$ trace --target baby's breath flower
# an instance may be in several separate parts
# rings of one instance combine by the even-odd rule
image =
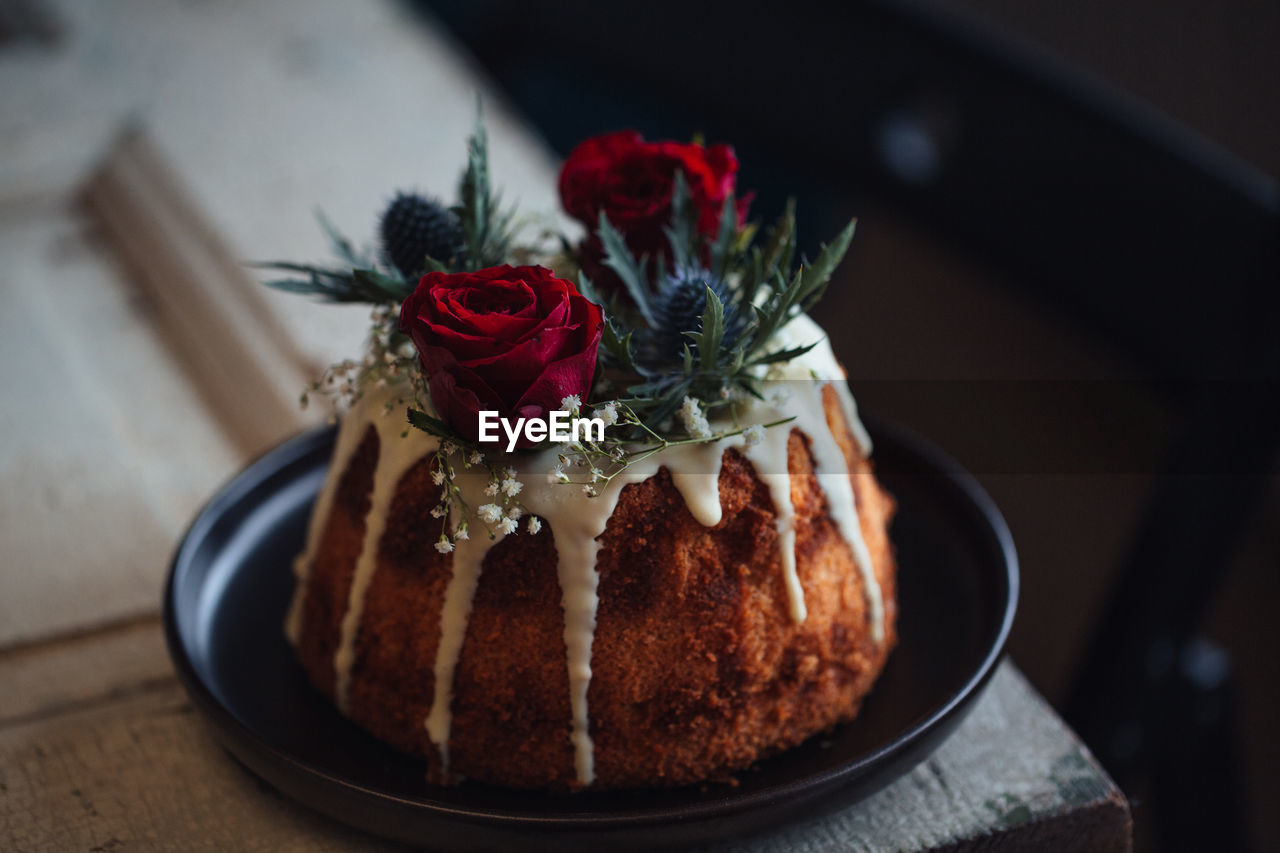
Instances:
[[[442,554],[448,554],[454,550],[454,545],[445,534],[442,533],[440,538],[435,544],[435,549]]]
[[[523,488],[523,483],[517,479],[509,478],[502,483],[502,492],[509,497],[513,497],[519,494]]]
[[[484,494],[487,496],[497,496],[499,489],[497,482],[489,482],[484,489]]]
[[[472,452],[468,459],[468,462],[473,465],[480,464],[483,460],[483,454],[478,450]]]
[[[518,527],[518,524],[516,520],[511,518],[503,518],[497,523],[497,527],[500,532],[504,534],[510,534],[515,533]]]
[[[572,412],[579,410],[582,404],[579,395],[570,395],[563,398],[562,399],[560,404],[562,409]]]
[[[437,468],[431,472],[431,478],[434,484],[438,486],[443,484],[445,477],[445,473],[443,469]]]
[[[433,507],[430,513],[432,517],[437,518],[443,517],[448,512],[444,504],[440,504],[434,507]]]
[[[478,508],[477,512],[481,519],[488,523],[494,523],[500,520],[503,515],[501,507],[496,504],[491,503],[482,505]]]
[[[763,425],[755,424],[745,430],[743,433],[744,442],[747,447],[753,447],[760,444],[764,440],[765,432]]]
[[[712,434],[708,421],[701,409],[699,402],[694,398],[686,396],[679,413],[686,431],[689,435],[698,438],[709,438]]]
[[[469,533],[467,525],[464,523],[458,527],[455,533],[455,539],[461,541],[465,541],[469,540]]]
[[[588,498],[592,498],[598,496],[598,492],[594,486],[589,484],[583,486],[583,492]]]
[[[536,516],[530,515],[526,523],[526,529],[531,534],[535,534],[539,533],[542,527],[541,520]]]
[[[524,508],[517,504],[510,507],[507,512],[507,517],[513,519],[519,520],[524,514]]]
[[[513,467],[507,467],[505,471],[506,477],[509,479],[515,478],[518,474],[517,470]]]
[[[596,409],[592,413],[593,417],[600,419],[606,426],[612,426],[618,422],[618,414],[616,402],[609,402]]]

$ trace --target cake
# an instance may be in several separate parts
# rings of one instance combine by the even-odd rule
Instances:
[[[740,298],[743,277],[698,264],[695,276],[677,264],[700,251],[728,271],[718,242],[691,216],[683,248],[676,243],[682,212],[705,201],[681,173],[668,188],[672,274],[647,271],[627,237],[603,221],[568,260],[588,270],[592,239],[599,241],[598,269],[616,271],[622,285],[607,293],[582,277],[576,287],[542,267],[483,267],[480,244],[424,252],[429,269],[384,272],[379,286],[406,294],[393,331],[382,309],[367,359],[327,378],[349,398],[325,482],[313,509],[285,630],[311,683],[352,721],[398,750],[424,758],[429,782],[447,784],[466,779],[516,788],[571,791],[683,785],[720,779],[855,717],[895,643],[896,571],[888,530],[895,503],[873,477],[869,440],[825,333],[798,308],[819,286],[780,258],[770,297]],[[606,438],[490,446],[477,439],[473,413],[487,400],[512,412],[586,411],[590,395]],[[729,192],[711,226],[727,235],[744,212]],[[667,321],[694,341],[662,363]],[[368,285],[358,272],[348,281],[329,271],[324,295]],[[825,281],[844,249],[841,245],[806,267]],[[619,393],[627,369],[649,381]],[[642,333],[634,345],[617,333],[628,321]],[[693,294],[693,320],[679,319]],[[460,231],[469,233],[465,197]],[[680,284],[692,275],[704,292]]]

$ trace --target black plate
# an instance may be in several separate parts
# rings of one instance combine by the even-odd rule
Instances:
[[[542,849],[548,845],[633,847],[677,845],[753,832],[820,809],[850,802],[881,787],[921,761],[953,730],[995,670],[1013,618],[1018,581],[1016,557],[1006,526],[988,496],[947,457],[900,429],[871,423],[878,474],[900,504],[893,532],[900,564],[900,643],[858,719],[738,775],[738,787],[719,784],[670,790],[555,795],[520,792],[469,783],[451,789],[426,785],[423,764],[383,745],[339,715],[308,683],[282,633],[282,621],[292,587],[291,562],[301,548],[310,506],[325,476],[334,437],[333,428],[303,434],[265,455],[228,484],[199,515],[176,553],[165,596],[165,634],[178,674],[198,706],[208,714],[227,748],[249,768],[288,795],[332,817],[387,837],[447,849]]]

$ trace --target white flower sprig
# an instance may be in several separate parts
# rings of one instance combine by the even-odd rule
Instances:
[[[307,408],[315,395],[329,396],[335,414],[330,417],[331,422],[336,421],[336,412],[348,410],[360,399],[368,388],[407,382],[410,394],[387,401],[388,411],[411,400],[418,402],[427,397],[426,389],[414,349],[407,339],[397,334],[398,306],[389,303],[376,305],[370,315],[371,325],[366,341],[366,352],[362,361],[346,360],[330,365],[318,379],[310,383],[299,397],[301,408]]]
[[[458,541],[469,541],[472,524],[479,524],[492,540],[499,536],[517,533],[519,520],[528,512],[518,499],[524,487],[515,468],[489,461],[483,451],[473,446],[464,447],[454,441],[442,440],[432,459],[431,480],[441,488],[440,502],[432,509],[431,516],[443,519],[441,533],[435,547],[442,553],[450,553]],[[489,501],[473,508],[467,501],[457,480],[458,465],[465,470],[483,467],[488,469],[488,481],[482,491]],[[531,515],[530,532],[536,533]]]

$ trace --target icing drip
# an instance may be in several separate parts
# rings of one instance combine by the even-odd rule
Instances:
[[[599,546],[598,537],[603,533],[607,518],[616,506],[622,483],[610,487],[592,501],[601,501],[608,513],[593,510],[585,512],[573,506],[573,501],[541,501],[525,502],[530,509],[545,520],[553,531],[557,553],[557,569],[564,614],[564,636],[569,681],[572,724],[571,741],[574,749],[576,777],[581,784],[590,784],[594,778],[593,744],[589,733],[588,691],[592,674],[591,655],[599,601],[596,562]]]
[[[361,398],[343,420],[338,433],[328,470],[329,474],[312,510],[304,550],[294,561],[293,568],[296,580],[295,589],[286,620],[286,634],[292,644],[297,644],[301,632],[302,617],[312,562],[330,514],[341,476],[364,435],[368,425],[368,400]]]
[[[705,445],[691,445],[679,449],[684,458],[677,462],[669,456],[663,459],[661,464],[667,465],[674,486],[680,493],[686,505],[695,519],[704,526],[713,527],[721,521],[723,513],[719,492],[719,479],[725,445],[724,441]]]
[[[827,498],[829,510],[850,547],[864,587],[872,639],[878,643],[883,637],[883,609],[882,594],[861,529],[847,463],[826,421],[821,389],[829,384],[835,387],[849,429],[863,454],[870,455],[872,441],[857,415],[856,405],[845,381],[845,372],[835,357],[825,333],[806,315],[799,315],[786,326],[778,336],[778,347],[787,348],[818,342],[816,346],[802,356],[780,366],[774,375],[779,379],[817,380],[787,383],[790,388],[798,387],[813,397],[799,405],[786,407],[798,415],[794,424],[808,436],[819,479]]]
[[[379,436],[379,452],[374,474],[370,507],[365,519],[362,547],[355,566],[348,596],[348,604],[341,623],[339,644],[334,657],[335,677],[335,700],[339,710],[345,714],[349,709],[350,674],[355,661],[355,647],[364,606],[365,595],[376,568],[379,548],[397,485],[406,472],[436,446],[436,439],[418,430],[411,430],[402,437],[407,428],[403,413],[399,408],[388,412],[380,406],[371,419]]]
[[[816,434],[811,433],[810,449],[814,459],[816,474],[827,499],[828,509],[851,548],[864,584],[873,641],[878,643],[883,637],[883,609],[881,593],[870,554],[862,535],[851,478],[844,454],[829,431],[822,431]]]
[[[806,620],[807,612],[803,590],[799,580],[795,555],[795,515],[791,492],[791,479],[788,467],[788,444],[793,425],[787,424],[766,431],[764,441],[758,446],[747,451],[746,456],[753,463],[758,478],[768,487],[774,505],[780,563],[789,603],[789,612],[792,620],[798,623]]]
[[[443,773],[447,775],[449,763],[448,743],[451,730],[454,675],[465,637],[471,611],[485,556],[490,548],[505,536],[499,531],[493,540],[477,531],[476,538],[456,541],[452,558],[452,573],[446,589],[439,622],[440,638],[434,665],[434,681],[433,702],[425,723],[428,736],[439,752]],[[475,476],[458,472],[454,482],[464,491],[466,501],[474,506],[472,492],[480,493],[474,485]],[[450,523],[457,521],[456,512]]]
[[[594,779],[594,750],[589,729],[588,692],[592,675],[591,656],[599,600],[597,562],[599,547],[598,537],[602,535],[626,485],[647,480],[665,465],[672,474],[672,479],[696,519],[707,527],[719,523],[722,514],[718,483],[722,446],[684,446],[635,463],[607,484],[596,497],[586,501],[574,487],[545,483],[546,474],[557,459],[554,449],[519,461],[518,466],[531,488],[522,494],[526,508],[543,519],[553,532],[557,553],[557,567],[565,619],[564,630],[572,716],[571,740],[574,750],[577,782],[588,786]]]
[[[826,421],[821,389],[827,384],[835,385],[851,432],[865,455],[871,445],[824,332],[803,314],[784,328],[780,347],[820,342],[812,350],[770,374],[762,385],[798,393],[804,399],[754,404],[738,418],[745,423],[765,423],[795,414],[793,423],[766,430],[763,442],[749,448],[741,435],[706,444],[674,447],[636,462],[589,500],[575,487],[549,483],[547,475],[556,461],[557,448],[510,458],[525,486],[520,502],[551,528],[555,541],[564,615],[564,637],[570,689],[571,733],[578,782],[588,786],[595,777],[588,702],[592,651],[598,606],[598,542],[626,484],[647,480],[665,466],[695,520],[708,527],[723,519],[718,485],[723,453],[730,447],[740,448],[770,492],[777,517],[780,558],[792,619],[804,621],[806,609],[795,558],[795,517],[786,449],[793,427],[808,435],[817,474],[834,521],[849,544],[864,585],[872,636],[878,642],[884,634],[881,593],[859,523],[856,502],[846,461]],[[339,708],[346,711],[350,674],[365,594],[375,568],[379,542],[397,483],[408,469],[436,446],[435,440],[414,429],[404,438],[403,406],[386,415],[385,406],[396,394],[394,390],[367,393],[346,419],[335,450],[329,480],[318,499],[309,530],[306,549],[295,565],[299,583],[286,628],[295,642],[310,564],[332,506],[336,485],[369,422],[376,424],[381,442],[364,539],[351,586],[335,664]],[[502,536],[494,540],[482,535],[455,543],[451,573],[440,616],[440,640],[435,661],[433,702],[424,725],[447,773],[454,679],[486,553]],[[488,477],[478,471],[458,471],[455,482],[470,507],[489,502],[482,493]]]
[[[873,449],[872,441],[869,434],[859,418],[856,402],[842,374],[839,381],[831,383],[835,388],[843,410],[845,421],[861,452],[864,457],[870,457]]]

